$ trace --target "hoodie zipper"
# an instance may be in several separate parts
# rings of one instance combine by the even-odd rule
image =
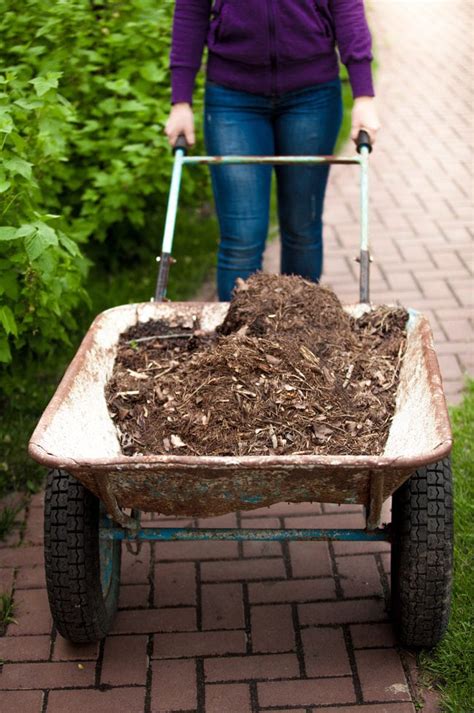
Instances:
[[[277,96],[277,64],[276,43],[275,22],[273,0],[267,0],[268,23],[270,39],[270,49],[271,71],[271,92],[272,96]]]

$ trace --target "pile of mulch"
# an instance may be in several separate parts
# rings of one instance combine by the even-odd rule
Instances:
[[[379,307],[357,319],[346,314],[334,291],[296,276],[280,276],[258,273],[245,281],[239,281],[225,319],[214,335],[154,321],[134,326],[121,336],[112,377],[105,389],[109,412],[117,427],[124,455],[157,454],[223,456],[305,454],[382,454],[394,411],[399,372],[405,347],[407,312],[401,308]]]

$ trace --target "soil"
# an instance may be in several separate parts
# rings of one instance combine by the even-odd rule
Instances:
[[[245,281],[238,281],[225,321],[212,334],[153,321],[133,327],[121,336],[112,377],[105,389],[109,412],[117,427],[123,454],[157,454],[224,456],[309,454],[357,454],[376,455],[383,452],[395,406],[395,396],[405,347],[407,312],[402,308],[378,307],[356,320],[347,314],[332,290],[295,276],[280,276],[257,273]]]

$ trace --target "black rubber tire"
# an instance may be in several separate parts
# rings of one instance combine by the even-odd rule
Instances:
[[[421,468],[394,493],[392,504],[392,525],[394,538],[392,543],[391,568],[392,611],[399,640],[404,647],[430,648],[436,645],[445,633],[449,620],[451,597],[453,562],[453,512],[451,460],[447,458],[439,462]]]
[[[98,529],[100,504],[98,499],[77,480],[63,470],[52,470],[48,476],[45,495],[44,537],[46,578],[49,603],[54,623],[60,635],[74,643],[85,643],[98,641],[107,635],[117,608],[120,583],[121,553],[121,541],[114,541],[112,551],[112,576],[105,597],[101,585]]]

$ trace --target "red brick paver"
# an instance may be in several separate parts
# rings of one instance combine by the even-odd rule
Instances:
[[[416,669],[413,656],[397,649],[387,610],[390,560],[388,546],[382,543],[178,543],[145,545],[137,558],[123,551],[122,588],[119,609],[111,635],[98,645],[75,647],[62,640],[51,628],[42,563],[42,496],[37,495],[22,514],[25,524],[22,539],[16,533],[0,550],[0,581],[3,592],[14,588],[17,620],[0,639],[0,710],[4,713],[92,713],[112,710],[118,713],[279,713],[414,713]],[[473,5],[462,0],[371,0],[370,13],[380,67],[377,85],[383,129],[371,159],[371,231],[374,255],[372,293],[375,302],[397,301],[424,311],[432,323],[446,392],[451,403],[458,400],[464,372],[474,369],[472,343],[473,265],[469,162],[469,68],[468,27]],[[345,302],[356,301],[358,224],[357,172],[351,167],[333,168],[326,205],[326,278]],[[310,504],[296,505],[282,503],[273,507],[194,523],[203,526],[341,527],[361,524],[360,507]],[[268,270],[277,266],[278,245],[274,242],[266,253]],[[170,523],[170,518],[154,518],[153,524]]]

